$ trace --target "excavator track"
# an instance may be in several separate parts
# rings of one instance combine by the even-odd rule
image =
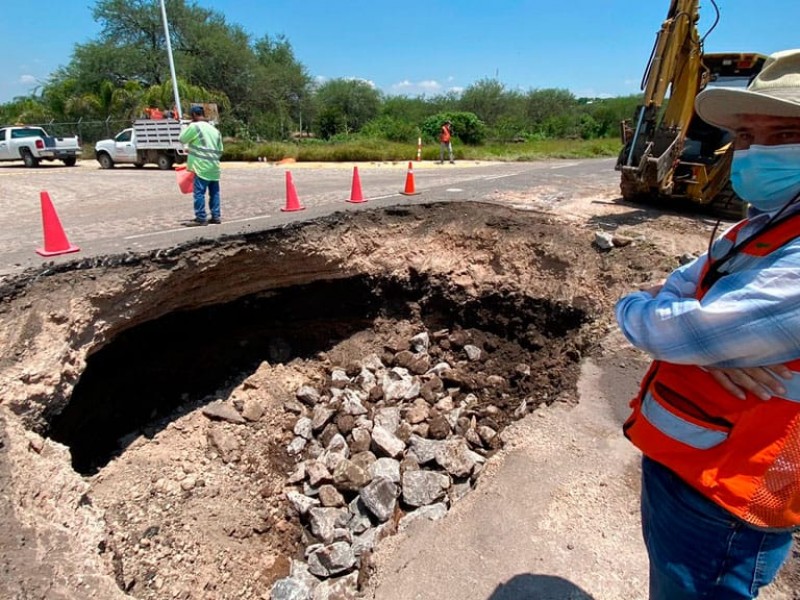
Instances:
[[[737,220],[743,219],[746,215],[747,205],[734,191],[730,182],[727,182],[723,188],[706,206],[708,211],[715,216],[726,219]]]

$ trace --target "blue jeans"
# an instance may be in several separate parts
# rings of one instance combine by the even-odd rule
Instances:
[[[645,456],[642,463],[642,494],[641,499],[642,529],[650,560],[650,600],[737,600],[755,598],[760,588],[772,581],[790,552],[792,541],[792,531],[763,531],[749,526],[690,487],[671,471]]]
[[[193,190],[195,218],[201,220],[206,220],[206,207],[205,196],[207,188],[209,192],[209,207],[212,218],[218,219],[221,217],[220,196],[220,182],[206,180],[201,178],[195,174]]]

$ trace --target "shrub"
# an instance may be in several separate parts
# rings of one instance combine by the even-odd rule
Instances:
[[[416,142],[418,135],[418,128],[409,123],[390,116],[382,116],[369,122],[362,128],[360,133],[365,137],[383,139],[394,142],[403,143],[411,143]]]
[[[422,130],[427,139],[438,141],[442,125],[447,120],[451,121],[453,135],[459,139],[465,144],[472,145],[478,145],[484,142],[486,135],[486,126],[474,113],[468,112],[448,112],[444,113],[440,113],[427,119],[422,126]]]

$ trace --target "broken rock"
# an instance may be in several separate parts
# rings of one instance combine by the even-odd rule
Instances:
[[[320,577],[329,577],[346,571],[352,568],[355,564],[356,560],[350,545],[345,542],[337,542],[332,544],[316,548],[309,554],[308,558],[309,572]]]
[[[416,471],[408,471],[403,474],[402,483],[402,493],[403,501],[411,506],[417,507],[429,505],[444,497],[446,491],[450,485],[450,478],[446,475],[430,471],[418,470]]]
[[[236,424],[241,424],[246,422],[245,420],[233,406],[227,403],[221,402],[214,402],[202,408],[202,413],[207,417],[213,420],[221,420]]]
[[[372,444],[378,453],[386,455],[390,457],[395,458],[401,455],[406,447],[405,443],[385,428],[377,425],[373,428],[372,437]]]
[[[394,512],[396,505],[396,500],[399,494],[399,486],[386,479],[381,478],[372,481],[372,482],[360,490],[359,496],[366,507],[379,521],[384,522],[388,520]]]
[[[277,580],[271,589],[270,596],[270,600],[311,600],[311,592],[304,582],[290,577]]]

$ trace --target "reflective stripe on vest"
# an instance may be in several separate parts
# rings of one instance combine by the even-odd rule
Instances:
[[[727,432],[715,430],[693,423],[674,414],[657,402],[649,392],[644,395],[641,411],[643,416],[661,432],[675,440],[697,449],[709,449],[725,441],[728,437]]]
[[[197,131],[200,145],[193,143],[189,144],[188,147],[189,153],[195,156],[206,160],[217,161],[221,158],[222,154],[221,150],[209,146],[201,127],[197,126]]]
[[[631,404],[633,411],[623,428],[626,436],[646,455],[669,468],[698,491],[744,521],[761,528],[790,528],[800,525],[800,359],[786,365],[795,374],[793,378],[781,381],[787,392],[764,402],[748,392],[744,401],[731,395],[705,370],[696,366],[654,361],[642,382],[640,393]],[[715,272],[720,276],[757,266],[768,255],[800,235],[800,213],[796,213],[774,226],[753,236],[731,256],[731,251],[745,222],[740,223],[714,244],[711,261],[706,265],[696,296],[700,301],[714,283],[705,281],[705,277],[714,266],[714,261],[724,257]]]

